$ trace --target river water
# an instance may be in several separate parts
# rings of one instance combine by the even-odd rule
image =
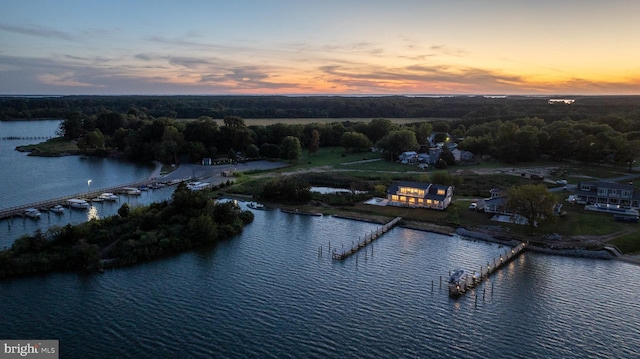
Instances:
[[[50,158],[33,156],[14,150],[17,146],[42,142],[41,137],[53,137],[61,120],[47,120],[45,121],[0,121],[0,138],[11,137],[19,137],[25,139],[13,140],[0,140],[0,209],[9,208],[39,201],[77,194],[81,196],[88,191],[111,187],[149,178],[153,168],[152,164],[126,162],[113,159],[75,156],[54,157]],[[74,224],[85,221],[89,218],[102,217],[115,214],[122,203],[127,202],[131,205],[142,205],[169,197],[172,189],[145,193],[140,196],[120,196],[118,202],[95,203],[89,211],[67,211],[62,215],[44,212],[38,221],[28,218],[17,217],[12,220],[0,220],[0,248],[8,246],[17,238],[26,234],[31,234],[37,229],[44,230],[53,225],[63,226],[69,223]]]
[[[337,262],[328,257],[329,247],[341,247],[376,228],[374,224],[326,216],[316,217],[284,213],[277,210],[254,211],[255,221],[246,227],[241,235],[213,246],[132,267],[109,270],[104,273],[59,273],[0,281],[0,339],[59,339],[62,358],[487,358],[638,358],[640,348],[640,269],[636,266],[616,261],[570,258],[525,252],[483,284],[458,299],[451,299],[441,283],[456,266],[474,270],[497,257],[506,249],[498,245],[395,227],[356,256]]]

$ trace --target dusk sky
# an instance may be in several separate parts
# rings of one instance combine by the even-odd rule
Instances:
[[[537,95],[580,94],[640,94],[640,0],[360,0],[291,1],[287,0],[182,1],[144,0],[2,0],[0,7],[0,94],[102,94],[284,94],[303,95],[326,94],[348,95],[421,94],[530,94]]]

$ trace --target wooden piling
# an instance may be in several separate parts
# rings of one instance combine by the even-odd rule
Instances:
[[[381,227],[378,228],[365,235],[362,240],[358,236],[358,240],[355,244],[353,240],[352,241],[351,247],[345,249],[344,246],[339,251],[335,249],[331,252],[333,259],[338,260],[342,260],[356,253],[361,249],[372,243],[375,239],[380,238],[383,234],[387,232],[397,224],[401,219],[401,217],[397,217],[392,220]],[[372,248],[372,257],[373,255],[373,246]],[[366,256],[366,250],[365,253]]]
[[[526,249],[526,243],[522,243],[512,249],[510,253],[506,251],[503,257],[501,254],[499,263],[494,257],[493,261],[494,263],[493,267],[489,262],[487,265],[486,275],[483,271],[482,265],[478,276],[474,270],[473,275],[466,275],[462,280],[457,283],[449,284],[449,295],[455,297],[462,295],[467,291],[488,278],[493,273],[512,260]],[[492,281],[491,294],[493,296],[494,283]],[[483,291],[483,301],[485,297],[485,291]]]

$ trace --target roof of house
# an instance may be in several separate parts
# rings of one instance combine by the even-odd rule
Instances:
[[[389,193],[395,193],[398,191],[399,187],[407,187],[423,189],[427,191],[429,190],[429,188],[432,184],[424,182],[404,181],[398,181],[391,184],[388,190]]]
[[[403,181],[393,182],[386,193],[393,194],[397,193],[400,187],[406,187],[422,189],[426,191],[423,198],[430,199],[443,200],[446,196],[447,191],[451,186],[436,184],[434,184],[423,182]],[[437,195],[439,189],[445,189],[445,195]]]

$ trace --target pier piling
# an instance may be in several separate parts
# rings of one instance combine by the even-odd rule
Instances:
[[[401,217],[397,217],[392,220],[381,227],[378,228],[365,235],[361,240],[359,236],[357,243],[352,242],[351,247],[345,249],[344,247],[340,250],[335,249],[331,252],[333,259],[338,260],[342,260],[354,254],[363,248],[370,244],[375,240],[395,226],[401,219]],[[372,257],[373,255],[373,246],[372,248]],[[356,257],[356,265],[357,263],[357,255]],[[365,256],[367,254],[365,250]]]
[[[505,250],[505,254],[500,256],[500,260],[493,259],[494,264],[493,266],[488,262],[486,272],[483,271],[482,266],[480,268],[480,273],[476,274],[474,270],[473,275],[467,275],[455,283],[449,283],[449,292],[450,296],[455,297],[462,295],[468,290],[485,280],[493,273],[509,262],[514,258],[523,252],[526,248],[526,243],[520,243],[519,245],[513,248],[510,253]],[[494,283],[492,281],[491,294],[493,296]],[[486,287],[483,291],[483,301],[485,298]],[[476,303],[477,301],[477,293],[476,295]]]

